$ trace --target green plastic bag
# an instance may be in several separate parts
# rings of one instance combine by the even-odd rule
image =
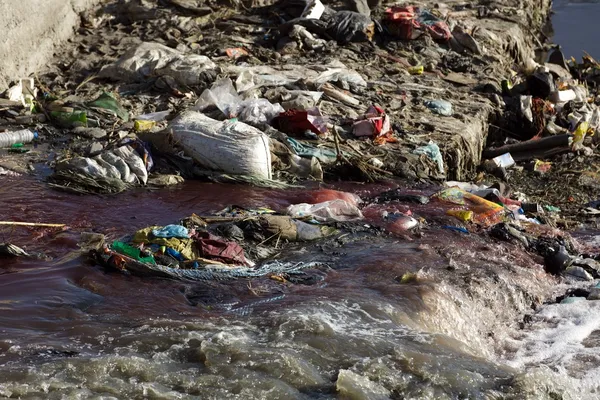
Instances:
[[[139,248],[134,247],[127,244],[123,242],[118,241],[114,241],[112,244],[111,249],[116,252],[123,255],[127,256],[143,263],[156,264],[156,262],[153,256],[142,256]]]
[[[129,122],[129,113],[125,108],[121,106],[115,97],[111,94],[107,92],[103,92],[97,99],[86,104],[88,107],[101,109],[106,110],[110,112],[121,119],[125,122]]]

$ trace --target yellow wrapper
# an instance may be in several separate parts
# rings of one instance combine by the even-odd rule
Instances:
[[[146,120],[136,120],[134,125],[134,129],[139,132],[140,131],[146,131],[150,130],[156,125],[156,121]]]
[[[408,68],[408,72],[412,75],[419,75],[423,74],[424,70],[424,67],[421,65],[417,66],[416,66]]]
[[[446,212],[447,215],[452,216],[464,222],[467,222],[472,220],[473,216],[473,211],[451,209]]]

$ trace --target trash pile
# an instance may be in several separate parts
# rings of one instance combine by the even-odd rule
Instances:
[[[406,189],[393,189],[382,193],[373,199],[373,204],[380,204],[374,209],[379,210],[378,214],[368,211],[369,206],[363,210],[365,216],[383,221],[382,225],[386,231],[398,234],[416,229],[423,233],[433,229],[444,229],[459,234],[482,234],[494,239],[511,243],[535,255],[548,273],[567,276],[577,280],[591,280],[600,278],[600,268],[599,257],[588,254],[581,254],[577,244],[568,233],[556,228],[556,221],[559,215],[557,209],[527,202],[520,193],[510,193],[504,184],[496,184],[491,187],[460,182],[448,181],[445,188],[426,196],[407,192]]]
[[[266,208],[247,209],[233,205],[211,215],[192,215],[172,225],[146,227],[104,246],[94,253],[95,261],[108,268],[145,277],[161,277],[186,280],[221,280],[243,278],[269,277],[284,282],[290,276],[324,263],[323,259],[302,257],[312,245],[315,249],[330,246],[339,247],[361,237],[360,232],[366,233],[370,241],[382,235],[391,235],[409,240],[445,230],[458,235],[479,235],[514,244],[531,253],[545,268],[546,272],[579,280],[591,280],[600,278],[600,263],[591,255],[581,254],[578,245],[568,233],[556,228],[557,211],[518,199],[501,184],[489,187],[450,181],[446,183],[446,187],[428,194],[399,188],[381,192],[359,206],[360,200],[348,193],[323,191],[322,196],[314,196],[310,202],[294,204],[279,212]],[[308,261],[300,263],[295,257]]]
[[[72,43],[79,50],[62,54],[62,61],[37,78],[20,79],[5,93],[0,121],[11,127],[26,125],[39,136],[33,140],[35,150],[50,152],[55,173],[50,179],[52,186],[81,193],[115,193],[137,185],[178,183],[188,178],[220,182],[242,182],[275,188],[304,181],[356,180],[372,182],[393,177],[440,180],[473,172],[480,154],[481,139],[470,133],[471,127],[480,123],[481,99],[473,99],[474,75],[480,76],[504,54],[504,43],[487,28],[473,29],[466,14],[461,7],[394,6],[371,10],[363,4],[358,12],[329,7],[318,0],[306,2],[283,1],[238,12],[227,5],[211,5],[212,14],[156,0],[129,0],[109,5],[83,19],[84,27]],[[124,141],[144,142],[144,148],[123,148]],[[143,159],[146,171],[142,171],[138,158]],[[34,165],[34,158],[21,160]]]
[[[324,239],[338,233],[339,223],[349,223],[362,220],[363,215],[356,205],[341,198],[320,203],[291,205],[282,215],[266,208],[248,209],[232,206],[210,216],[200,216],[193,214],[176,224],[164,226],[151,226],[139,230],[132,235],[114,241],[94,253],[95,260],[106,267],[133,274],[192,280],[247,278],[275,275],[284,278],[290,274],[300,274],[303,269],[316,267],[318,263],[281,262],[278,257],[288,243],[307,242]]]
[[[597,140],[595,134],[600,125],[600,110],[593,75],[595,61],[589,57],[584,57],[583,64],[577,64],[574,59],[567,62],[559,49],[555,48],[550,52],[547,63],[539,64],[530,59],[519,72],[514,72],[510,78],[502,81],[502,93],[505,106],[504,115],[497,125],[490,125],[489,147],[482,154],[484,172],[502,181],[508,181],[539,202],[561,208],[569,218],[576,218],[580,214],[594,215],[592,200],[597,200],[596,172],[595,168]],[[566,227],[572,228],[575,221]]]
[[[483,158],[492,159],[503,154],[510,153],[513,160],[521,161],[547,157],[569,151],[578,151],[589,154],[593,151],[584,144],[590,144],[592,137],[600,124],[600,112],[585,83],[573,77],[560,50],[554,49],[547,63],[540,65],[531,60],[523,69],[521,74],[516,73],[501,83],[507,111],[505,136],[510,139],[503,146],[490,148],[483,153]]]

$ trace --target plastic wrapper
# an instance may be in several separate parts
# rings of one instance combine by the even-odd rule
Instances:
[[[320,222],[333,222],[354,221],[363,219],[363,216],[360,210],[354,205],[340,199],[339,199],[316,204],[311,204],[303,203],[289,206],[286,211],[287,214],[295,218],[303,218],[308,217]]]
[[[504,207],[480,197],[465,191],[456,187],[445,189],[440,192],[436,193],[433,197],[443,202],[463,206],[465,210],[473,212],[472,221],[485,226],[492,226],[502,221],[505,213]]]
[[[438,99],[434,100],[426,100],[424,103],[431,111],[437,114],[445,116],[452,116],[453,111],[452,109],[452,105],[450,102],[443,100]]]
[[[272,119],[285,110],[278,104],[271,104],[267,99],[253,99],[243,100],[238,94],[232,82],[228,77],[215,82],[210,89],[205,90],[195,105],[194,110],[202,111],[214,104],[227,118],[237,118],[242,121],[254,125],[266,123],[270,123]]]

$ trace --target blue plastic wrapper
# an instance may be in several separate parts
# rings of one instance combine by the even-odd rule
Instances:
[[[187,228],[183,226],[179,225],[168,225],[158,229],[152,230],[152,234],[156,237],[165,238],[189,238],[189,233]]]
[[[448,101],[436,99],[437,100],[428,100],[424,103],[431,111],[440,115],[447,116],[451,116],[453,112],[452,109],[452,104]]]

